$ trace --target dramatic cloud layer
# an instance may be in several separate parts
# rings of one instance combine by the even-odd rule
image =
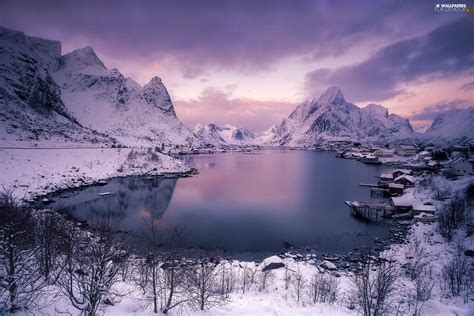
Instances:
[[[401,93],[405,85],[419,79],[428,80],[443,77],[468,73],[474,74],[474,41],[472,37],[474,33],[474,18],[468,16],[442,26],[423,36],[397,42],[381,49],[366,61],[356,65],[334,69],[317,69],[307,75],[306,87],[311,94],[315,89],[319,92],[322,86],[337,85],[343,87],[346,94],[353,100],[383,100],[391,98]]]
[[[432,2],[370,1],[329,1],[245,0],[231,1],[211,0],[189,1],[45,1],[3,0],[1,6],[0,23],[4,25],[38,35],[61,39],[69,49],[78,44],[88,44],[100,51],[115,58],[172,59],[184,68],[183,75],[188,78],[193,78],[211,66],[238,68],[244,70],[264,68],[279,59],[290,55],[311,54],[316,58],[341,54],[352,46],[362,42],[376,43],[382,40],[395,40],[428,30],[442,21],[450,19],[450,15],[435,14]]]
[[[438,13],[433,9],[438,0],[414,1],[386,0],[382,1],[318,0],[178,0],[168,1],[146,0],[57,1],[49,0],[1,0],[0,5],[0,25],[22,31],[29,35],[61,40],[65,51],[91,45],[109,68],[116,67],[142,84],[148,82],[155,75],[162,77],[170,92],[180,118],[191,127],[197,122],[206,123],[211,120],[221,124],[229,123],[260,130],[277,123],[293,109],[294,104],[303,101],[305,97],[316,97],[330,85],[340,85],[348,101],[382,101],[394,112],[407,116],[432,117],[436,109],[425,108],[426,104],[444,102],[450,106],[457,106],[453,100],[461,99],[473,103],[474,97],[469,95],[473,88],[474,65],[474,18],[463,13]],[[231,91],[224,87],[235,84],[236,88]],[[430,86],[440,88],[433,94]]]

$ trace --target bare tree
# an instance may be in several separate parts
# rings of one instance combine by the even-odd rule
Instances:
[[[287,266],[286,268],[285,266],[285,272],[284,279],[285,289],[288,290],[292,280],[290,271]]]
[[[352,289],[351,294],[351,298],[359,312],[366,316],[379,316],[389,314],[395,309],[393,299],[396,292],[400,275],[397,268],[392,260],[383,260],[380,264],[376,264],[369,258],[362,266],[359,272],[354,273],[351,277]]]
[[[427,260],[427,256],[425,251],[421,244],[421,241],[416,237],[413,242],[410,246],[408,250],[407,257],[408,261],[405,266],[406,271],[411,280],[416,280],[426,267],[428,263]]]
[[[2,306],[0,310],[6,310],[13,312],[32,303],[37,297],[46,284],[42,271],[37,261],[37,257],[38,249],[34,233],[35,222],[34,222],[31,210],[19,204],[10,191],[0,192],[0,303]]]
[[[187,269],[187,280],[190,302],[201,310],[207,309],[223,302],[226,298],[220,292],[218,286],[219,285],[218,272],[214,263],[207,262],[207,260],[202,260],[200,263]]]
[[[70,301],[72,305],[86,315],[95,315],[105,295],[113,296],[118,294],[111,291],[113,287],[120,279],[121,266],[127,263],[128,254],[123,248],[118,239],[118,224],[113,216],[109,213],[97,217],[91,222],[92,234],[80,231],[75,231],[71,237],[73,240],[65,253],[66,259],[66,265],[61,277],[58,280],[58,285],[61,290]]]
[[[296,300],[298,302],[300,302],[300,299],[302,295],[304,289],[306,285],[306,280],[305,280],[303,275],[299,269],[298,267],[298,269],[294,275],[292,284],[295,292]]]
[[[453,296],[459,296],[462,291],[470,289],[472,285],[473,281],[473,270],[471,269],[469,261],[459,249],[457,254],[453,256],[453,257],[443,269],[442,272],[443,281],[442,282],[442,288],[446,294]]]
[[[245,293],[246,290],[255,283],[256,279],[257,269],[254,267],[250,267],[247,263],[243,265],[241,277],[240,275],[242,286],[242,293]]]
[[[160,221],[152,214],[150,214],[149,220],[145,221],[146,229],[140,237],[139,240],[144,243],[144,248],[147,253],[145,257],[138,260],[138,266],[136,267],[135,282],[142,290],[144,295],[148,295],[151,299],[154,313],[158,313],[159,307],[160,292],[163,285],[164,277],[163,271],[160,267],[162,262],[158,252],[160,245]]]
[[[259,275],[259,290],[262,291],[267,289],[268,285],[272,283],[274,278],[274,272],[271,270],[264,270],[266,271],[261,271]]]
[[[160,292],[163,304],[162,307],[162,312],[166,314],[172,309],[184,303],[188,300],[187,296],[182,294],[185,280],[184,272],[182,268],[180,260],[181,258],[181,252],[183,241],[183,230],[178,227],[172,230],[170,238],[170,253],[161,267],[163,271],[163,285]]]
[[[332,304],[336,302],[339,291],[339,280],[336,278],[327,274],[315,273],[312,277],[310,284],[310,293],[311,301],[314,303],[320,302],[321,303],[328,303]]]
[[[424,305],[432,296],[432,292],[435,284],[435,280],[433,276],[432,269],[425,266],[420,272],[414,279],[414,289],[412,295],[410,296],[410,300],[409,304],[413,307],[413,312],[414,316],[421,316]]]
[[[228,298],[229,294],[233,292],[236,281],[236,276],[235,272],[231,263],[227,264],[226,262],[222,262],[220,265],[220,277],[221,295],[226,298]]]
[[[50,284],[54,284],[60,275],[64,267],[65,258],[62,254],[70,242],[68,239],[68,233],[73,228],[73,224],[65,220],[58,212],[49,210],[41,210],[34,213],[35,228],[34,230],[37,247],[36,255],[39,266],[46,280]]]

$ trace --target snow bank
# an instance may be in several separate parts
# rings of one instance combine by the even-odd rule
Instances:
[[[18,197],[27,199],[36,196],[67,188],[90,184],[105,179],[120,176],[125,176],[149,174],[157,175],[167,173],[186,172],[190,170],[189,166],[176,159],[149,149],[117,149],[108,148],[104,149],[0,149],[0,187],[11,188]]]

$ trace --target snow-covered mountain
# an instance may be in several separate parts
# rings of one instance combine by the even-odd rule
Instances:
[[[53,78],[51,74],[59,69],[61,56],[61,46],[60,42],[25,36],[23,33],[0,27],[0,139],[3,145],[16,146],[20,144],[29,145],[55,144],[67,142],[78,144],[92,144],[96,143],[113,144],[113,139],[86,127],[81,126],[67,108],[63,101],[60,88]]]
[[[255,134],[248,130],[247,128],[243,127],[238,128],[229,124],[221,127],[213,123],[210,123],[203,126],[200,124],[196,125],[193,130],[196,135],[207,145],[212,145],[217,147],[225,145],[245,145],[256,144],[258,139]]]
[[[297,106],[295,110],[274,130],[274,135],[268,140],[268,144],[291,146],[311,146],[321,142],[342,140],[361,141],[375,141],[382,142],[390,140],[410,137],[413,131],[409,121],[394,114],[389,114],[387,109],[380,105],[372,104],[362,108],[346,101],[340,89],[336,87],[329,87],[318,99],[308,100]]]
[[[435,143],[440,141],[449,142],[467,140],[474,140],[474,107],[470,107],[465,109],[450,109],[438,115],[433,122],[431,126],[422,137],[424,140],[431,141]]]
[[[25,132],[34,135],[27,138],[42,141],[52,135],[60,139],[76,142],[78,138],[93,142],[111,143],[115,139],[122,144],[130,146],[182,145],[200,146],[201,141],[178,120],[172,102],[166,88],[159,77],[152,78],[149,83],[142,87],[132,79],[124,76],[116,69],[109,70],[90,47],[78,49],[61,57],[61,42],[29,37],[18,31],[0,28],[0,62],[0,102],[7,105],[1,107],[0,114],[3,119],[0,124],[2,138],[25,139]]]

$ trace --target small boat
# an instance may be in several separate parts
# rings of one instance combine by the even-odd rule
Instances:
[[[103,192],[98,194],[100,195],[98,196],[106,196],[111,195],[111,192]]]

